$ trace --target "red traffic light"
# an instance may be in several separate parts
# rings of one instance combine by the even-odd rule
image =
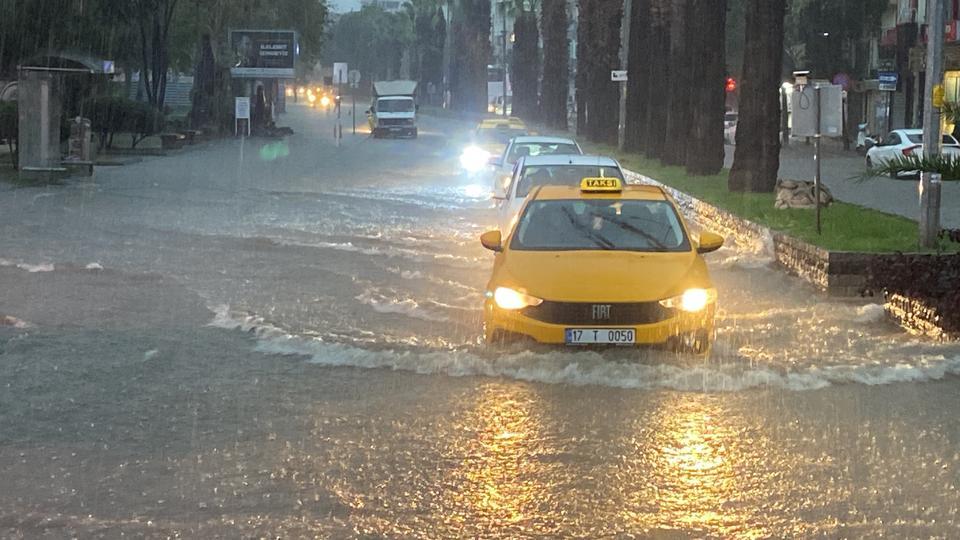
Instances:
[[[729,92],[733,92],[737,90],[737,80],[732,77],[727,77],[725,81],[725,91],[729,93]]]

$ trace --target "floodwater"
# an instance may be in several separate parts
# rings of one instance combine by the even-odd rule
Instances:
[[[44,188],[0,187],[0,445],[0,536],[5,537],[461,537],[953,537],[960,528],[960,346],[933,343],[904,334],[869,300],[832,300],[774,268],[763,244],[730,246],[708,257],[720,296],[717,345],[707,359],[650,350],[487,349],[480,343],[481,303],[492,260],[477,238],[496,221],[486,188],[456,175],[457,156],[469,125],[426,117],[418,140],[373,140],[346,130],[342,148],[332,145],[330,115],[294,107],[284,119],[298,134],[282,142],[253,139],[212,142],[184,153],[100,170],[95,178]]]

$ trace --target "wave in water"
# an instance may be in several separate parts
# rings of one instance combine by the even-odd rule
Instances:
[[[706,360],[686,365],[672,354],[653,351],[638,351],[639,361],[628,362],[611,358],[601,352],[561,350],[545,352],[532,350],[501,352],[480,348],[463,348],[447,350],[425,349],[375,349],[293,335],[252,315],[233,315],[228,306],[216,307],[212,326],[228,329],[239,329],[252,334],[258,339],[254,350],[267,354],[302,356],[317,365],[399,370],[428,375],[500,377],[550,384],[590,385],[630,389],[666,389],[694,392],[736,392],[758,388],[777,388],[794,391],[814,390],[837,384],[881,385],[902,382],[920,382],[938,380],[951,375],[960,375],[960,356],[928,355],[894,365],[838,365],[822,368],[814,367],[793,371],[780,371],[738,361]]]

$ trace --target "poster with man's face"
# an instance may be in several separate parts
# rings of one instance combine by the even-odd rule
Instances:
[[[232,76],[243,78],[293,78],[295,61],[297,53],[297,44],[295,31],[288,31],[233,30],[230,35],[230,44],[233,55],[231,71]]]

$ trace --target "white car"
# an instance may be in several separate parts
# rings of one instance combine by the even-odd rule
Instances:
[[[870,168],[883,165],[887,162],[897,158],[913,156],[919,156],[923,154],[923,133],[921,129],[900,129],[892,131],[886,136],[881,139],[880,143],[870,148],[866,153],[866,166]],[[960,143],[951,135],[945,133],[942,137],[942,153],[956,159],[960,154]]]
[[[493,168],[494,194],[501,197],[505,197],[506,189],[511,179],[516,162],[520,159],[527,156],[566,155],[582,155],[583,151],[577,142],[572,139],[559,137],[537,136],[518,136],[510,140],[502,155],[492,158],[490,163]]]
[[[528,194],[536,187],[544,185],[555,185],[578,186],[584,178],[610,177],[625,180],[623,171],[616,159],[592,155],[544,155],[542,156],[525,156],[518,160],[506,192],[503,196],[494,195],[498,205],[498,227],[505,238],[509,234]]]

